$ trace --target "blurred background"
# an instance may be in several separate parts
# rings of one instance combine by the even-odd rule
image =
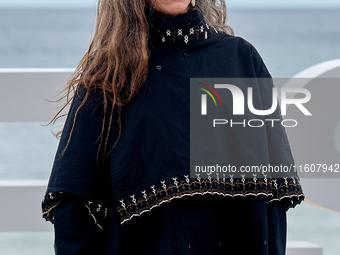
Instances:
[[[336,0],[317,1],[313,0],[274,0],[231,0],[227,1],[229,14],[228,23],[232,25],[236,35],[244,38],[253,44],[262,56],[273,78],[289,78],[309,67],[322,62],[340,58],[340,1]],[[89,44],[94,29],[96,0],[0,0],[0,68],[48,68],[52,67],[75,68]],[[0,122],[0,180],[31,179],[48,180],[58,141],[52,134],[52,128],[40,126],[48,123],[26,122]],[[340,248],[340,214],[321,209],[308,203],[304,203],[288,211],[288,240],[302,240],[322,245],[325,255],[338,255]],[[36,255],[40,254],[49,255],[53,254],[53,232],[20,233],[12,232],[0,233],[0,254],[6,255],[15,254]],[[55,132],[62,127],[53,127]]]

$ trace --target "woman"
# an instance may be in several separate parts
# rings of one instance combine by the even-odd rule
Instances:
[[[258,254],[284,254],[286,239],[286,210],[303,201],[303,194],[297,176],[293,173],[280,179],[267,176],[261,179],[235,179],[231,176],[220,178],[214,175],[212,179],[190,178],[190,121],[189,86],[191,77],[271,78],[260,56],[252,45],[240,37],[235,37],[231,28],[225,24],[226,16],[225,2],[212,0],[130,0],[100,0],[98,7],[96,30],[91,44],[68,84],[67,96],[76,91],[67,103],[72,102],[63,131],[43,204],[43,217],[55,224],[55,254]],[[232,134],[232,140],[245,146],[236,148],[234,141],[230,145],[238,155],[247,151],[256,158],[264,158],[270,163],[294,163],[284,130],[281,126],[263,131],[258,135]],[[265,107],[270,97],[265,93],[270,87],[259,88],[262,102]],[[258,144],[257,150],[249,148],[250,141]],[[274,118],[280,118],[278,110],[273,113]]]

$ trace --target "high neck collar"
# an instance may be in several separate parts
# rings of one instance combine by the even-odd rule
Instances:
[[[151,43],[161,44],[166,46],[182,48],[195,47],[210,43],[215,40],[218,35],[217,30],[205,23],[202,13],[196,10],[190,10],[186,13],[173,17],[168,16],[149,7],[146,7],[146,14],[149,26],[150,38]]]

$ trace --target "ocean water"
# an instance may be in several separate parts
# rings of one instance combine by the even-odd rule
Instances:
[[[229,23],[233,26],[236,35],[241,36],[251,42],[260,53],[273,77],[291,77],[306,68],[324,61],[340,58],[340,10],[252,10],[229,10]],[[19,67],[75,67],[87,48],[93,33],[94,19],[94,12],[89,10],[0,10],[0,68]],[[51,126],[41,126],[47,123],[30,122],[26,123],[0,123],[0,179],[48,179],[58,141],[53,137]],[[324,255],[338,255],[340,250],[340,214],[329,212],[304,203],[294,209],[288,211],[288,239],[309,241],[324,246]],[[15,254],[53,254],[53,233],[0,233],[0,254],[6,255]],[[54,132],[62,127],[53,128]]]

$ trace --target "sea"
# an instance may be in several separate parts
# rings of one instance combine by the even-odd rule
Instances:
[[[236,35],[244,38],[254,45],[261,55],[273,78],[289,78],[309,67],[326,61],[340,58],[340,9],[229,9],[228,22],[234,29]],[[94,31],[95,17],[95,11],[91,9],[80,10],[74,9],[56,9],[36,10],[0,9],[0,68],[34,68],[75,67],[88,47]],[[57,147],[59,141],[52,135],[56,130],[46,123],[30,122],[0,122],[0,180],[31,179],[48,179]],[[288,241],[306,241],[323,246],[324,255],[340,255],[340,214],[324,210],[304,202],[287,213]],[[0,255],[15,255],[19,254],[32,255],[53,255],[53,233],[32,232],[26,233],[8,232],[0,234]]]

